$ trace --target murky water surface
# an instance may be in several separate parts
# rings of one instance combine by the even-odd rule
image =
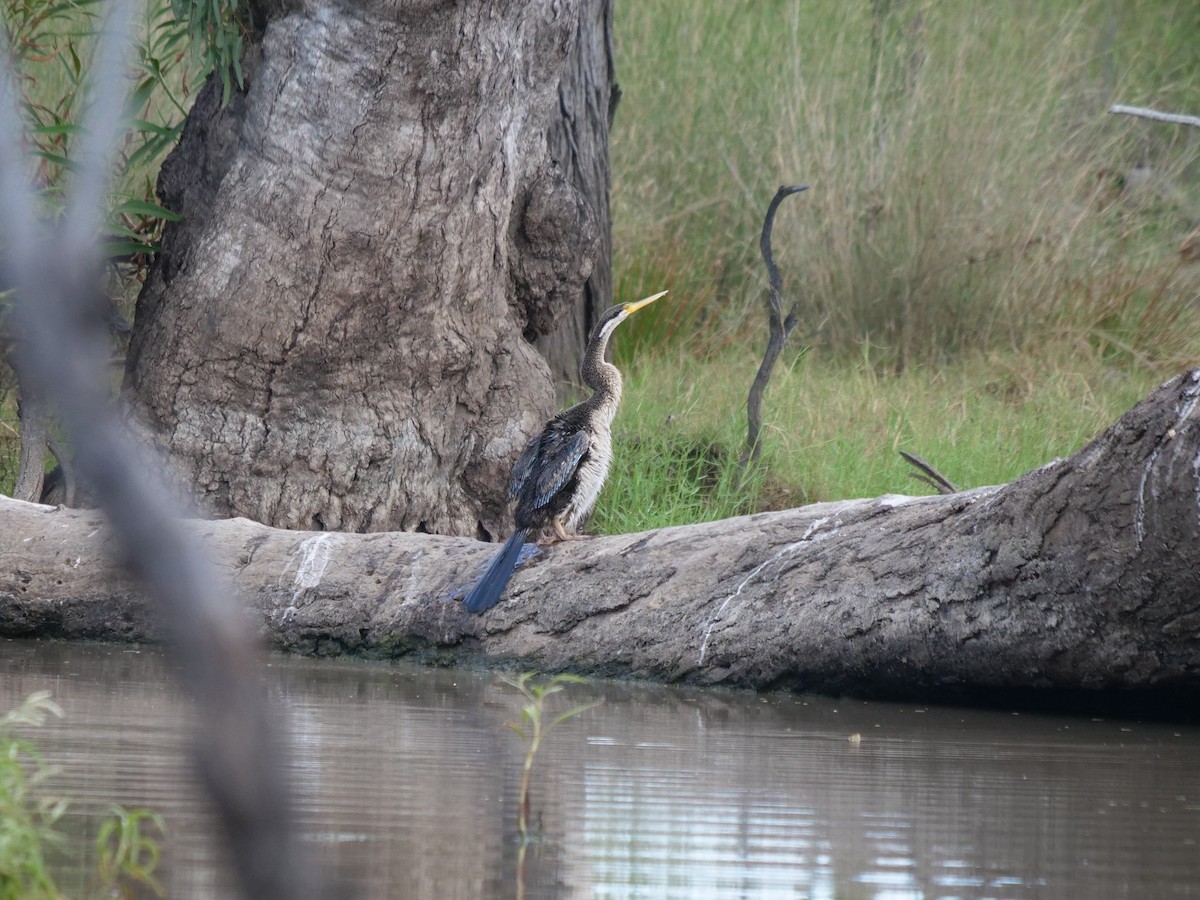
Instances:
[[[1200,896],[1200,727],[1056,717],[596,683],[574,687],[550,700],[552,712],[600,698],[603,704],[552,731],[535,762],[532,805],[543,834],[526,858],[525,897],[534,898],[1159,898]],[[264,677],[292,727],[297,750],[285,764],[298,786],[305,837],[363,897],[477,898],[517,896],[516,802],[525,747],[503,723],[517,720],[523,699],[493,674],[271,656]],[[191,717],[161,652],[143,647],[0,642],[0,706],[7,710],[32,690],[50,689],[67,715],[33,734],[48,760],[62,768],[51,787],[74,801],[65,829],[94,834],[100,814],[112,803],[156,808],[170,825],[165,866],[171,897],[223,897],[232,894],[205,807],[184,759]],[[61,880],[79,896],[88,859],[69,862]]]

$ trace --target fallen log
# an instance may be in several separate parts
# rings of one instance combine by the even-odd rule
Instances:
[[[358,534],[287,532],[242,519],[192,522],[197,538],[238,587],[272,646],[291,652],[416,658],[705,684],[931,699],[974,697],[992,693],[1152,689],[1193,697],[1200,692],[1200,381],[1199,368],[1167,382],[1076,455],[1045,465],[1007,485],[925,497],[890,496],[841,502],[546,547],[517,571],[502,602],[485,616],[467,616],[459,601],[497,547],[467,539],[407,533]],[[2,499],[0,508],[0,635],[143,641],[160,637],[151,608],[111,556],[114,540],[99,514]]]

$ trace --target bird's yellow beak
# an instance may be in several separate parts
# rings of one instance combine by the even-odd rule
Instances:
[[[633,303],[626,304],[626,313],[631,314],[652,303],[668,293],[670,291],[663,291]]]

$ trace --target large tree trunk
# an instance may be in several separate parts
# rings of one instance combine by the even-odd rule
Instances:
[[[275,646],[295,651],[498,661],[522,666],[701,683],[926,698],[969,698],[983,692],[1124,689],[1172,690],[1196,696],[1200,683],[1200,369],[1171,380],[1073,458],[1048,464],[1008,485],[930,497],[858,500],[556,546],[516,571],[505,600],[485,616],[467,616],[458,601],[495,548],[460,538],[414,535],[296,534],[237,520],[196,524],[207,551],[231,573]],[[109,538],[97,515],[0,500],[0,529],[12,538],[0,545],[0,634],[141,639],[159,634],[136,592],[109,560]]]
[[[577,36],[564,68],[559,89],[559,117],[554,120],[549,133],[550,153],[568,179],[589,201],[597,215],[599,239],[592,271],[584,285],[581,297],[566,312],[556,328],[536,341],[560,389],[560,400],[566,400],[572,386],[578,385],[580,368],[588,336],[600,315],[613,304],[611,219],[609,201],[611,182],[609,135],[619,97],[615,79],[613,36],[613,0],[584,0]]]
[[[453,4],[264,2],[252,7],[258,32],[245,53],[246,89],[221,110],[215,81],[201,93],[180,146],[163,168],[159,193],[186,221],[169,235],[141,298],[129,357],[127,393],[137,417],[207,513],[244,516],[279,527],[363,531],[400,530],[489,536],[508,529],[502,498],[510,462],[554,407],[553,387],[546,365],[527,338],[548,332],[590,274],[598,227],[590,205],[549,159],[546,130],[557,113],[559,73],[579,27],[579,0],[462,0]]]
[[[18,401],[18,409],[20,425],[20,447],[18,471],[14,484],[12,495],[16,500],[37,501],[42,498],[45,472],[45,463],[49,437],[50,413],[48,406],[43,398],[29,390],[25,380],[22,394]]]

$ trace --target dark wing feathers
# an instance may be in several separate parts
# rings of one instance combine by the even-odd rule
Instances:
[[[530,441],[512,469],[508,491],[509,501],[518,501],[518,509],[524,511],[525,518],[548,507],[552,500],[575,476],[579,464],[590,448],[590,440],[586,431],[569,427],[556,418],[541,433]]]
[[[539,434],[531,438],[526,447],[511,470],[508,489],[508,501],[512,502],[522,495],[526,486],[535,467],[543,434]]]
[[[536,478],[534,501],[538,509],[547,506],[555,495],[574,477],[580,462],[590,447],[590,441],[587,433],[583,431],[566,433],[555,433],[547,435],[547,440],[543,441]]]

